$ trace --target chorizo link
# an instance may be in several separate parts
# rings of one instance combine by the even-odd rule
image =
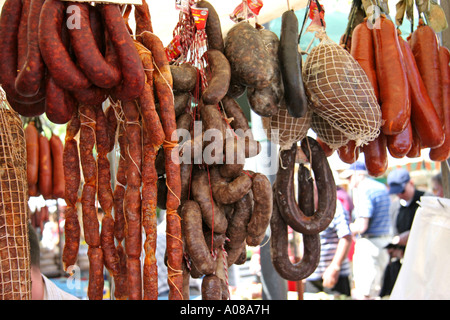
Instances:
[[[121,80],[121,74],[120,69],[113,64],[109,64],[103,56],[97,44],[91,29],[89,3],[81,3],[71,2],[70,5],[76,7],[79,14],[78,21],[79,25],[75,28],[69,28],[69,33],[73,50],[80,68],[86,76],[92,83],[101,88],[111,88],[119,84]]]
[[[66,5],[63,1],[55,0],[45,0],[41,10],[41,14],[39,22],[39,46],[42,57],[52,77],[58,85],[65,89],[73,91],[87,88],[92,84],[89,80],[71,58],[62,40],[61,35]]]
[[[18,74],[15,83],[15,87],[18,93],[24,96],[31,97],[37,94],[43,84],[45,72],[45,66],[41,54],[39,46],[38,29],[41,9],[45,0],[31,0],[27,25],[27,54],[25,63]]]
[[[22,6],[22,1],[10,0],[4,2],[1,13],[0,20],[0,82],[7,96],[7,98],[13,108],[22,115],[26,116],[30,116],[29,114],[35,114],[38,112],[29,109],[37,109],[32,105],[45,100],[45,90],[40,90],[34,97],[26,97],[18,93],[15,88],[15,82],[17,74],[18,60],[18,31],[21,18]],[[17,109],[15,104],[18,104]]]
[[[141,220],[141,194],[140,190],[141,186],[142,154],[142,143],[141,128],[139,120],[139,110],[135,101],[123,101],[122,106],[125,117],[127,144],[128,161],[126,174],[127,178],[127,185],[124,197],[124,210],[127,228],[125,238],[125,248],[127,255],[128,278],[129,286],[129,299],[134,300],[138,300],[142,299],[142,295],[140,258],[142,247],[142,235],[141,231],[142,227]]]
[[[65,187],[65,194],[64,196],[67,206],[65,213],[65,223],[64,227],[65,235],[65,241],[62,256],[63,266],[64,270],[68,271],[68,267],[74,265],[77,260],[80,238],[80,225],[76,205],[78,201],[78,194],[80,186],[81,177],[78,147],[75,137],[78,133],[80,129],[80,121],[77,109],[73,114],[71,119],[66,128],[65,144],[63,154],[64,179]]]
[[[173,83],[169,65],[162,42],[157,36],[149,32],[144,32],[141,34],[144,45],[152,52],[154,60],[154,67],[156,71],[153,74],[154,85],[160,105],[160,117],[165,136],[165,140],[163,144],[165,163],[166,180],[169,191],[167,195],[166,208],[166,218],[167,222],[166,233],[168,258],[167,262],[168,268],[169,300],[182,300],[183,273],[182,272],[183,254],[181,224],[181,219],[177,211],[180,204],[181,188],[179,159],[178,158],[179,152],[177,143],[176,128],[177,130],[174,106]]]
[[[126,101],[137,98],[141,93],[143,89],[145,81],[145,76],[143,67],[132,39],[128,31],[118,5],[114,4],[102,4],[101,9],[102,15],[104,20],[104,24],[107,29],[109,37],[110,38],[120,62],[120,67],[122,71],[122,81],[118,86],[114,87],[114,95],[117,99]]]
[[[100,205],[104,212],[104,216],[103,216],[100,236],[104,259],[105,266],[108,270],[112,277],[114,277],[120,273],[119,257],[117,253],[114,241],[114,219],[112,215],[114,208],[114,201],[111,183],[110,163],[106,155],[109,153],[110,143],[110,138],[108,131],[107,120],[102,107],[98,107],[96,115],[96,139],[98,178],[97,197]]]
[[[449,64],[450,60],[450,53],[447,47],[441,46],[439,49],[440,69],[442,82],[442,100],[445,107],[443,111],[444,115],[444,121],[443,125],[445,134],[445,139],[443,143],[440,147],[435,148],[431,148],[429,155],[431,160],[436,161],[444,161],[449,158],[450,154],[450,112],[449,108],[450,100],[450,68]]]

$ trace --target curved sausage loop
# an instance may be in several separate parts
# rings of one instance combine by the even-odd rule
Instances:
[[[318,192],[318,207],[312,216],[307,216],[299,207],[296,202],[293,183],[294,169],[297,146],[295,142],[289,150],[285,150],[281,152],[281,159],[276,181],[276,199],[282,216],[286,223],[296,231],[306,234],[315,234],[320,232],[327,228],[334,216],[336,205],[336,187],[333,176],[324,152],[316,141],[310,137],[306,137],[302,142],[302,149],[308,159],[311,159],[311,166],[314,174]]]
[[[304,252],[302,259],[294,265],[289,258],[288,251],[288,230],[286,222],[283,219],[275,199],[274,197],[273,204],[273,212],[271,218],[270,225],[272,234],[271,239],[271,254],[273,266],[280,275],[283,278],[290,281],[298,281],[307,278],[318,266],[320,258],[320,236],[317,234],[311,235],[303,234]]]

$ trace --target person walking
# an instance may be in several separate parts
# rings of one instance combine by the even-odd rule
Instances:
[[[355,220],[350,224],[350,229],[355,239],[355,245],[353,259],[353,277],[355,289],[354,296],[357,299],[373,299],[378,298],[381,287],[383,272],[389,258],[388,254],[384,248],[389,242],[391,238],[390,233],[390,217],[389,212],[391,201],[388,191],[387,186],[369,176],[365,165],[362,161],[357,161],[351,165],[348,169],[343,172],[342,177],[350,179],[349,186],[352,191],[352,195],[355,208],[354,211]]]

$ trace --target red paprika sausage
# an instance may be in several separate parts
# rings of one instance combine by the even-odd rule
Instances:
[[[406,127],[410,117],[411,112],[411,108],[409,88],[406,72],[395,26],[392,21],[382,15],[380,18],[380,27],[372,29],[375,50],[376,72],[379,85],[382,116],[384,123],[382,127],[384,134],[390,135],[402,132]]]
[[[450,60],[450,52],[446,47],[440,46],[439,51],[440,67],[442,83],[442,98],[444,107],[444,126],[445,138],[444,142],[441,146],[436,148],[432,148],[429,155],[431,160],[436,161],[444,161],[449,158],[450,154],[450,109],[449,111],[450,103],[450,68],[449,64]]]
[[[59,86],[68,90],[78,90],[87,88],[92,84],[89,80],[72,60],[66,48],[63,43],[61,36],[61,32],[64,19],[66,5],[63,1],[55,0],[46,0],[41,10],[39,26],[39,45],[43,59],[52,77]]]
[[[408,81],[410,86],[411,94],[411,124],[415,129],[421,141],[422,147],[437,147],[443,143],[444,135],[441,122],[439,117],[428,94],[426,87],[422,79],[422,75],[418,68],[412,51],[408,43],[399,36],[400,47],[401,47],[406,67]]]
[[[441,125],[444,126],[445,120],[442,97],[442,86],[439,57],[439,46],[436,35],[432,28],[430,26],[424,25],[423,19],[420,19],[418,28],[412,33],[409,42],[417,64],[418,69],[421,75],[428,94],[441,121]]]

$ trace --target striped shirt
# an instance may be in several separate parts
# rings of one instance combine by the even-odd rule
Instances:
[[[369,218],[369,227],[363,235],[372,236],[377,236],[388,235],[390,232],[390,210],[391,200],[386,186],[382,183],[367,177],[359,183],[358,187],[354,191],[353,196],[354,206],[355,204],[354,212],[356,217],[365,218]]]
[[[306,279],[313,281],[322,279],[322,275],[331,262],[336,252],[339,240],[344,237],[351,234],[349,227],[349,214],[344,210],[340,201],[337,201],[335,215],[332,221],[326,229],[320,233],[321,249],[319,265],[313,273]],[[345,258],[341,266],[340,275],[343,276],[349,276],[351,269],[348,257]]]

